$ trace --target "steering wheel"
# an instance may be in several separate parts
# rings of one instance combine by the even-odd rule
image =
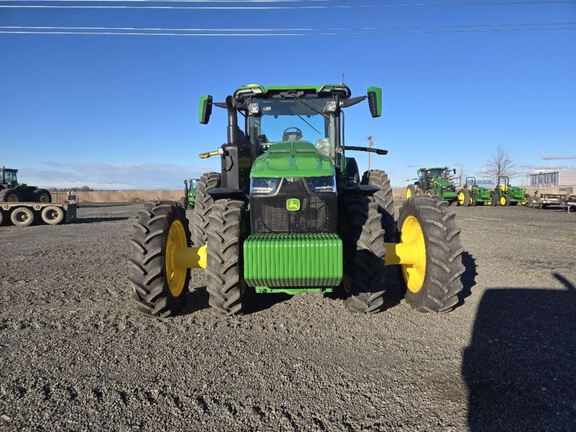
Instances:
[[[283,138],[282,136],[283,141],[289,141],[287,140],[297,141],[302,139],[303,135],[302,130],[297,127],[288,127],[290,128],[286,128],[283,132]]]

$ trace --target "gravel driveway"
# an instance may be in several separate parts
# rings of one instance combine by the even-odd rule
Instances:
[[[312,293],[294,297],[261,295],[251,315],[223,319],[209,309],[201,270],[193,273],[185,309],[180,316],[167,319],[150,318],[135,311],[128,296],[126,275],[131,219],[142,205],[80,207],[78,223],[60,226],[0,227],[0,430],[201,430],[228,431],[237,430],[353,431],[366,430],[455,431],[567,431],[576,429],[576,214],[520,208],[456,208],[467,264],[465,303],[447,315],[419,315],[402,302],[375,316],[349,315],[341,303]]]

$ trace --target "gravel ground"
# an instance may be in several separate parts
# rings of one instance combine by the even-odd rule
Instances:
[[[449,315],[416,314],[403,302],[376,316],[348,315],[339,301],[312,294],[292,297],[263,295],[253,314],[223,319],[208,308],[202,271],[194,271],[184,312],[170,319],[153,319],[134,311],[128,296],[126,276],[131,218],[142,205],[80,208],[78,223],[66,226],[0,227],[0,430],[301,430],[516,431],[574,430],[576,422],[576,255],[576,214],[518,208],[455,208],[467,254],[466,297],[464,303]]]

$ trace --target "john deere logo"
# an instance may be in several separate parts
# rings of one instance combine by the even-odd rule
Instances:
[[[300,201],[299,199],[295,198],[291,198],[286,201],[286,209],[293,212],[295,211],[299,211],[301,206]]]

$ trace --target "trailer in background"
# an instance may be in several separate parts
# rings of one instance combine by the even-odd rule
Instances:
[[[51,225],[56,225],[64,223],[69,223],[75,220],[77,216],[77,207],[75,201],[66,201],[62,203],[19,202],[6,202],[0,203],[0,225],[5,224],[11,224],[22,227],[29,226],[35,223],[43,223]]]

